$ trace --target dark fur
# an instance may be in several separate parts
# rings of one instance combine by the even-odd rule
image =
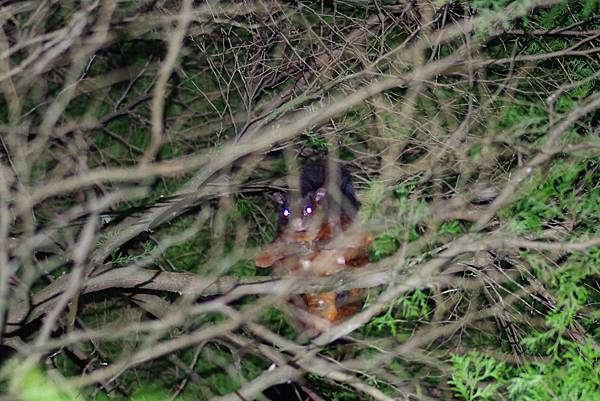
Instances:
[[[354,217],[359,206],[354,189],[351,177],[347,170],[339,164],[337,174],[333,177],[328,177],[327,164],[325,160],[319,160],[307,163],[302,170],[300,178],[300,204],[295,204],[297,209],[303,210],[307,205],[316,206],[315,198],[317,193],[320,189],[325,189],[325,201],[319,203],[326,208],[336,205],[338,211],[343,214],[345,219],[350,220]],[[291,198],[279,193],[275,197],[276,201],[281,205],[278,221],[278,231],[281,232],[287,227],[288,218],[282,214],[285,209],[290,209]],[[332,184],[327,181],[334,178],[338,181],[336,187],[339,191],[338,196],[333,196],[330,191]]]
[[[313,192],[322,187],[326,187],[327,183],[327,167],[325,161],[317,161],[306,165],[302,172],[300,180],[300,186],[301,194],[303,197],[312,192]],[[339,166],[337,174],[338,187],[343,195],[350,204],[356,209],[359,205],[353,186],[351,177],[347,170],[343,166]]]

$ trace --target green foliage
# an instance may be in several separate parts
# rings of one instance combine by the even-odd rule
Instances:
[[[473,8],[481,11],[486,9],[497,10],[501,9],[505,7],[510,3],[515,2],[512,0],[475,0],[470,3]]]
[[[297,333],[290,316],[285,313],[281,310],[277,308],[273,307],[267,307],[261,315],[260,322],[270,327],[273,331],[282,336],[288,338],[293,338]]]
[[[579,344],[566,340],[563,345],[561,355],[554,358],[552,363],[532,363],[524,365],[510,381],[508,387],[508,400],[541,401],[566,400],[591,401],[596,400],[600,391],[600,377],[598,370],[598,364],[600,360],[600,354],[593,343]]]
[[[326,137],[317,133],[311,132],[307,134],[307,147],[311,148],[318,151],[328,151],[331,146],[329,142]]]
[[[164,251],[160,263],[164,263],[172,268],[175,267],[179,271],[188,271],[192,272],[202,271],[203,268],[202,263],[207,259],[207,255],[211,245],[212,233],[208,230],[199,230],[191,239],[175,244]],[[190,217],[187,219],[179,220],[169,228],[173,233],[188,227],[192,218]]]
[[[542,331],[535,330],[523,339],[523,344],[527,346],[530,351],[534,351],[551,356],[556,359],[560,359],[564,346],[570,344],[565,338],[565,333],[572,328],[577,315],[590,301],[591,292],[585,287],[585,280],[600,272],[600,247],[596,247],[585,253],[575,253],[570,256],[560,269],[547,269],[545,264],[540,262],[537,258],[526,254],[526,259],[531,263],[534,271],[549,287],[557,297],[556,304],[552,310],[547,313],[546,322],[549,329]]]
[[[416,240],[420,237],[417,231],[417,224],[428,216],[428,205],[424,200],[413,197],[418,181],[418,177],[399,184],[395,187],[393,208],[387,209],[394,211],[392,221],[397,222],[407,221],[407,225],[398,223],[389,226],[387,230],[376,236],[370,247],[372,261],[378,261],[395,253],[399,248],[401,243],[405,241],[411,242]],[[389,217],[382,214],[382,204],[385,198],[385,189],[380,183],[374,183],[366,194],[361,210],[362,219],[381,219],[385,222]],[[459,230],[453,223],[449,221],[448,225],[444,225],[441,233]]]
[[[545,355],[550,359],[550,363],[535,363],[526,365],[514,374],[509,386],[509,399],[520,400],[544,400],[563,399],[592,400],[598,392],[597,351],[592,346],[577,343],[569,338],[578,317],[589,306],[597,302],[597,296],[586,283],[598,274],[600,267],[600,247],[583,252],[570,253],[558,268],[548,263],[547,258],[539,253],[526,252],[522,254],[536,276],[555,297],[555,303],[545,316],[547,328],[531,330],[521,342],[530,353]],[[533,177],[526,193],[510,208],[500,214],[510,219],[512,229],[518,232],[539,232],[546,228],[546,222],[578,221],[577,231],[580,237],[597,236],[600,222],[600,196],[598,164],[596,159],[586,159],[576,162],[566,159],[554,164],[546,174]],[[597,326],[597,318],[589,317],[586,323],[591,327]]]
[[[59,387],[55,381],[51,379],[40,369],[36,367],[26,367],[24,370],[22,366],[14,370],[11,386],[18,395],[22,401],[71,401],[77,398],[76,393],[72,390],[67,389],[63,387]],[[16,363],[16,361],[11,362]]]
[[[253,260],[249,259],[241,259],[233,264],[229,272],[229,274],[239,277],[247,277],[254,276],[256,271],[256,267]]]
[[[338,401],[362,401],[360,395],[351,387],[347,385],[341,384],[332,389],[327,379],[313,374],[306,376],[310,381],[311,387],[317,389],[324,398],[325,400]]]
[[[379,336],[386,335],[390,335],[394,337],[403,338],[409,336],[414,325],[417,321],[427,320],[431,310],[429,303],[429,294],[425,291],[418,289],[411,293],[403,295],[396,299],[394,303],[388,307],[385,313],[375,317],[366,325],[364,330],[365,334]],[[371,302],[368,298],[367,305]]]
[[[385,233],[376,237],[375,237],[370,247],[372,260],[377,261],[396,252],[399,246],[399,243],[397,239],[393,234],[389,233]]]
[[[398,299],[396,304],[399,310],[399,316],[404,319],[409,320],[423,319],[430,313],[430,307],[428,303],[429,299],[429,294],[423,290],[417,289],[409,296],[403,296]]]
[[[464,232],[464,228],[462,226],[460,221],[456,220],[450,220],[452,221],[445,222],[441,225],[439,230],[440,234],[448,234],[455,235]]]
[[[27,361],[23,364],[14,360],[9,362],[12,366],[10,378],[10,390],[17,395],[21,401],[86,401],[84,400],[105,401],[116,398],[110,398],[101,392],[94,395],[78,392],[73,387],[61,382],[58,375],[52,375]],[[115,400],[132,401],[163,401],[171,399],[171,397],[166,389],[155,383],[155,384],[136,388],[130,397],[119,397]],[[187,401],[192,399],[185,396],[178,396],[172,401]]]
[[[371,219],[379,215],[381,203],[385,200],[385,190],[384,186],[379,183],[373,183],[370,188],[366,191],[361,205],[360,216],[362,219],[367,220]]]
[[[141,387],[135,390],[130,399],[132,401],[161,401],[168,400],[170,397],[166,390],[156,385],[151,386]],[[185,399],[181,397],[177,397],[177,401],[185,401]]]
[[[503,362],[499,362],[491,358],[475,352],[471,352],[464,355],[459,355],[455,354],[451,355],[452,369],[451,367],[452,375],[449,381],[458,397],[467,401],[490,401],[498,399],[498,391],[505,382],[506,367]]]
[[[143,248],[140,253],[131,255],[125,255],[118,249],[113,252],[111,256],[111,263],[116,266],[125,266],[141,260],[150,255],[150,254],[156,246],[150,242],[146,242],[142,244]]]
[[[512,206],[500,212],[500,216],[510,218],[510,228],[517,233],[530,232],[540,232],[547,221],[563,221],[576,218],[592,229],[597,229],[600,219],[600,207],[597,201],[600,195],[600,189],[592,183],[600,178],[597,161],[593,159],[587,159],[578,163],[568,160],[557,161],[546,174],[540,173],[530,179],[530,184],[524,186],[524,192]]]
[[[584,3],[583,7],[581,11],[583,17],[590,17],[593,13],[598,12],[600,12],[600,1],[598,0],[585,0]]]
[[[582,18],[586,18],[592,15],[600,6],[600,2],[597,0],[566,0],[553,5],[547,9],[539,10],[541,27],[548,29],[552,29],[558,26],[567,25],[571,22],[574,15],[580,14]]]

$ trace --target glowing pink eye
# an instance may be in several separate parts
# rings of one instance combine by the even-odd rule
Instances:
[[[283,215],[284,217],[288,217],[290,214],[290,210],[288,208],[284,208],[286,209],[283,209]]]
[[[311,206],[307,206],[304,211],[304,214],[307,215],[311,214],[313,211],[312,207]]]

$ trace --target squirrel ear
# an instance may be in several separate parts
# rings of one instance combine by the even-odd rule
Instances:
[[[272,196],[276,203],[283,205],[285,204],[287,200],[285,195],[283,193],[279,192],[275,192]]]
[[[320,202],[326,195],[327,194],[327,190],[325,188],[321,187],[317,189],[314,194],[314,198],[316,202]]]

